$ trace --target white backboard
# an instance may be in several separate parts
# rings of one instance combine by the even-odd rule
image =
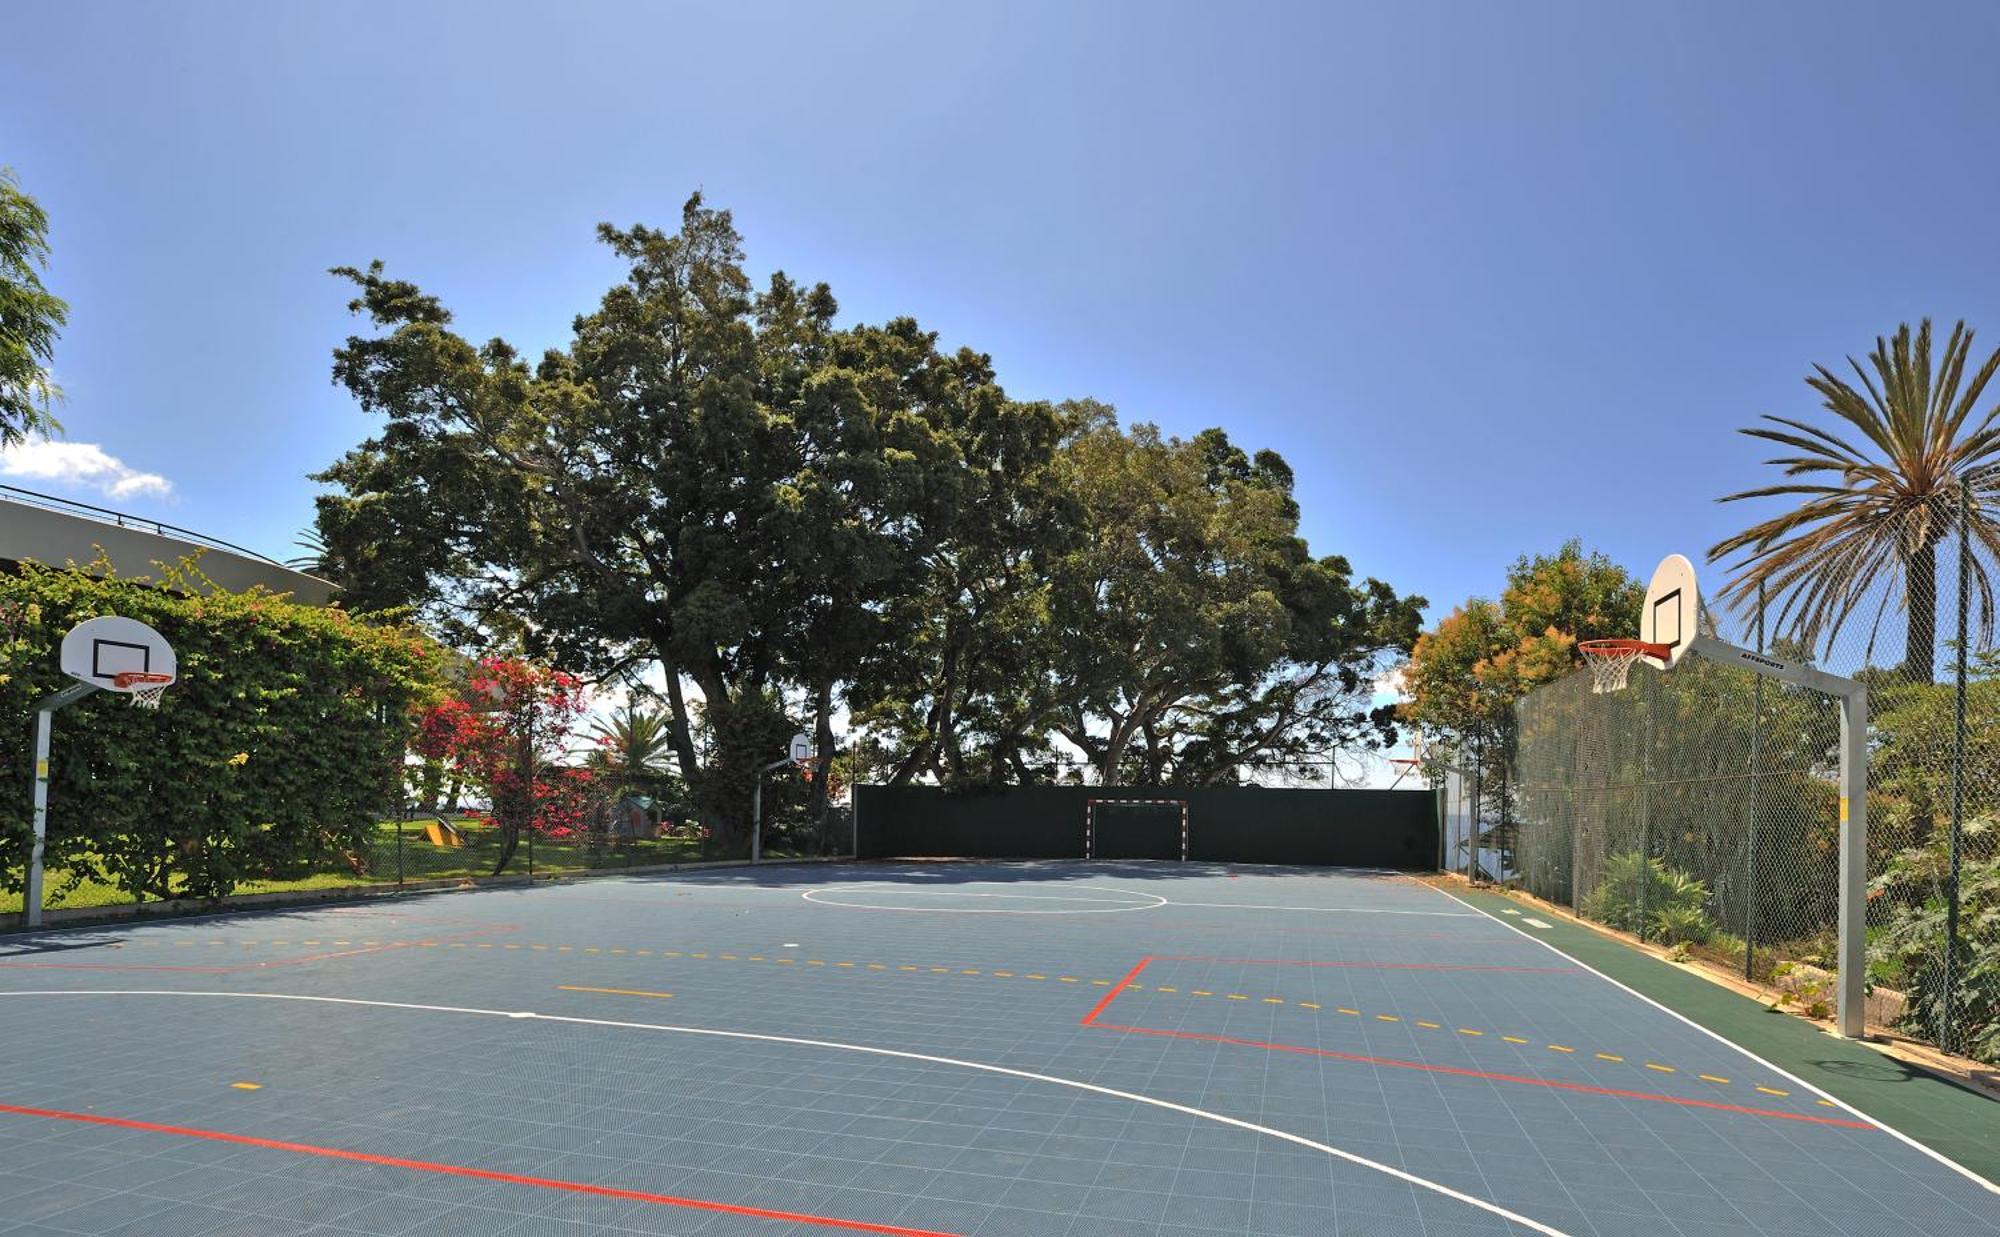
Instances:
[[[789,748],[789,757],[794,761],[803,761],[811,758],[813,754],[813,743],[811,737],[805,733],[799,733],[792,738]]]
[[[84,621],[64,636],[60,650],[60,667],[65,674],[108,691],[138,691],[141,685],[120,689],[114,677],[121,672],[141,672],[177,676],[177,660],[173,649],[159,633],[141,621],[115,616],[103,616]]]
[[[1665,659],[1646,657],[1646,661],[1657,668],[1668,669],[1678,663],[1699,627],[1701,608],[1694,566],[1684,555],[1672,554],[1663,559],[1653,575],[1646,594],[1641,616],[1639,638],[1644,641],[1668,646],[1671,654]]]

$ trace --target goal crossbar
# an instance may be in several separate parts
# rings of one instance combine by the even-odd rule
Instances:
[[[1096,858],[1096,814],[1099,806],[1175,807],[1179,812],[1179,860],[1186,861],[1189,856],[1189,805],[1187,800],[1159,798],[1138,799],[1105,797],[1086,800],[1084,856],[1087,860]]]

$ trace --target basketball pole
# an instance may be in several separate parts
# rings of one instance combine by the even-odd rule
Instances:
[[[47,697],[37,705],[33,745],[33,835],[24,891],[23,923],[26,928],[41,927],[43,916],[45,844],[47,831],[47,811],[49,768],[53,716],[59,710],[99,689],[94,683],[78,681]]]
[[[1854,680],[1731,645],[1714,637],[1697,634],[1689,642],[1687,652],[1830,695],[1840,701],[1840,759],[1838,789],[1837,1031],[1845,1037],[1859,1038],[1865,1035],[1866,895],[1867,851],[1868,707],[1866,686]]]

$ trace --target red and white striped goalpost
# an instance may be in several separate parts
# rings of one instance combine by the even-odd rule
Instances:
[[[1180,861],[1187,861],[1189,854],[1189,804],[1187,800],[1171,799],[1092,798],[1086,801],[1086,823],[1084,845],[1084,858],[1095,859],[1095,813],[1098,805],[1133,806],[1170,806],[1179,808],[1180,822]]]

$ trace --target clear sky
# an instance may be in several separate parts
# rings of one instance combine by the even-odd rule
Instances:
[[[954,344],[987,350],[1017,397],[1094,396],[1181,434],[1219,423],[1246,447],[1276,447],[1295,465],[1312,545],[1442,604],[1494,589],[1508,560],[1577,535],[1642,572],[1667,551],[1700,552],[1740,517],[1711,500],[1764,477],[1758,445],[1729,432],[1764,411],[1808,412],[1802,375],[1914,317],[1966,318],[2000,344],[1999,6],[1708,3],[1048,4],[73,3],[13,0],[1,14],[0,155],[53,216],[51,284],[73,307],[55,362],[72,446],[55,463],[89,478],[20,477],[52,463],[16,458],[4,480],[104,501],[284,556],[312,513],[307,479],[370,429],[329,377],[329,351],[351,327],[331,265],[379,259],[447,299],[466,331],[540,350],[619,273],[590,235],[596,221],[672,223],[690,189],[735,212],[754,268],[829,281],[852,319],[910,313]]]

